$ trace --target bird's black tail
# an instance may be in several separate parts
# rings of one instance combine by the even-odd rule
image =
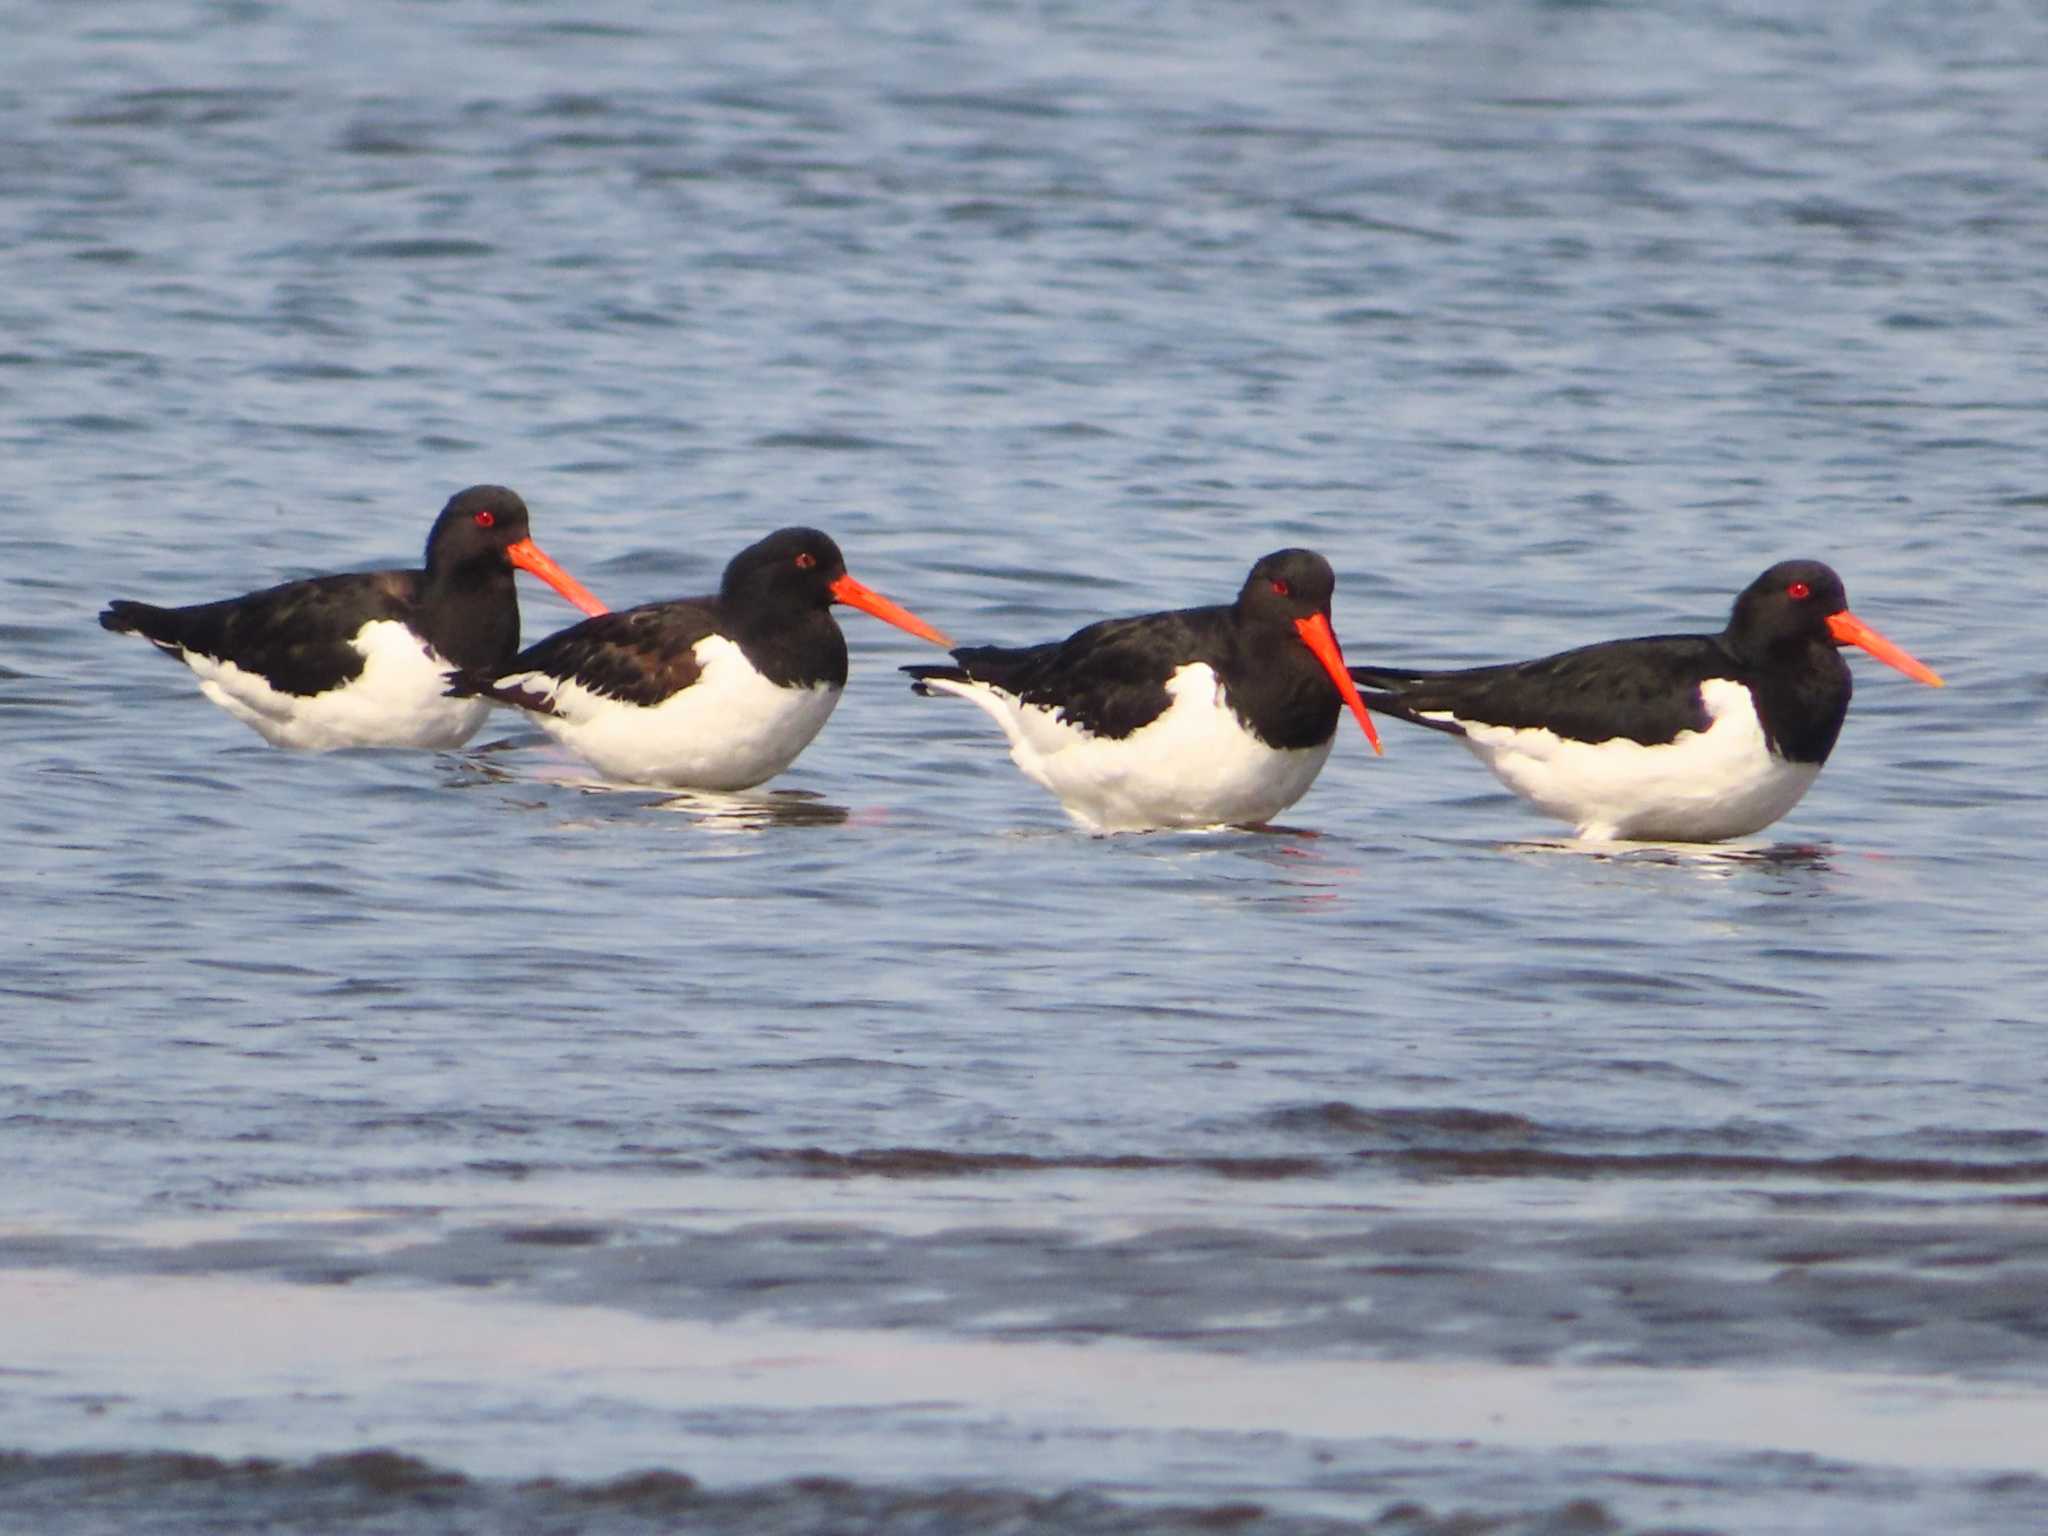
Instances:
[[[485,695],[494,679],[487,669],[450,669],[445,675],[450,685],[444,690],[445,696],[456,698],[469,698]]]
[[[1464,728],[1454,720],[1431,718],[1425,715],[1412,690],[1426,686],[1432,674],[1362,666],[1351,666],[1346,669],[1360,688],[1360,696],[1368,710],[1421,726],[1457,736],[1466,735]]]
[[[138,635],[167,650],[177,650],[183,644],[178,610],[130,600],[112,600],[97,618],[101,626],[111,632]]]
[[[450,684],[444,691],[446,696],[458,698],[485,697],[499,703],[536,713],[557,714],[552,696],[544,690],[516,685],[502,685],[492,671],[486,668],[451,669],[446,675]]]
[[[928,680],[935,679],[964,683],[970,679],[966,669],[957,665],[920,664],[903,666],[900,670],[912,676],[912,691],[922,696],[933,696],[933,691],[926,685]]]
[[[1368,687],[1391,691],[1398,691],[1427,681],[1433,674],[1417,669],[1399,669],[1366,665],[1348,665],[1347,670],[1361,688]]]

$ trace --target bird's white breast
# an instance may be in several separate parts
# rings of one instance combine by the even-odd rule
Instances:
[[[1121,831],[1256,824],[1270,819],[1305,794],[1330,753],[1330,741],[1305,749],[1276,750],[1252,735],[1229,706],[1220,681],[1208,664],[1192,663],[1180,667],[1165,684],[1171,702],[1160,716],[1124,738],[1097,737],[1046,705],[1024,704],[1007,691],[982,683],[930,679],[928,686],[968,698],[999,722],[1010,742],[1012,758],[1025,774],[1057,796],[1072,817],[1094,831]]]
[[[840,689],[826,685],[798,689],[774,684],[755,669],[735,642],[714,634],[693,647],[700,671],[695,681],[655,705],[637,705],[541,673],[507,674],[498,682],[549,698],[554,713],[535,712],[532,717],[550,734],[613,780],[666,787],[729,791],[753,787],[787,768],[823,727],[837,703]]]
[[[447,698],[450,665],[403,622],[379,620],[366,624],[349,644],[366,658],[362,671],[351,681],[313,696],[278,691],[261,675],[228,661],[185,650],[181,656],[199,679],[202,694],[276,745],[313,751],[370,745],[450,750],[471,738],[488,714],[488,701]]]
[[[1818,774],[1819,765],[1786,761],[1770,750],[1749,688],[1730,679],[1709,679],[1699,689],[1710,724],[1704,731],[1683,731],[1668,744],[1646,745],[1621,737],[1595,743],[1572,740],[1545,729],[1497,726],[1461,719],[1467,746],[1514,792],[1594,838],[1675,841],[1714,841],[1748,835],[1779,819],[1801,799]]]

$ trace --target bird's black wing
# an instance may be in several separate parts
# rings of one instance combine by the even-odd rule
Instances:
[[[1179,667],[1194,661],[1221,662],[1223,609],[1193,609],[1097,622],[1061,641],[1021,648],[965,647],[954,650],[955,666],[913,666],[903,669],[921,682],[935,678],[986,683],[1010,693],[1024,703],[1056,710],[1059,717],[1099,737],[1122,739],[1157,718],[1172,702],[1165,684]]]
[[[114,632],[139,634],[173,656],[193,653],[261,674],[275,689],[295,695],[314,696],[351,681],[361,673],[365,659],[352,643],[366,623],[381,620],[409,623],[416,610],[420,573],[406,569],[329,575],[286,583],[237,598],[174,608],[116,599],[98,616],[102,626]]]
[[[1529,661],[1448,671],[1431,671],[1367,665],[1348,668],[1368,707],[1411,722],[1462,736],[1465,724],[1546,729],[1571,740],[1594,741],[1623,737],[1649,746],[1669,742],[1682,732],[1706,730],[1711,723],[1700,693],[1700,683],[1715,677],[1746,680],[1747,670],[1711,636],[1660,636],[1592,645]]]
[[[594,693],[644,707],[656,706],[696,682],[703,670],[693,647],[719,629],[714,598],[651,603],[592,617],[533,644],[496,674],[474,670],[455,674],[451,695],[483,696],[536,712],[555,713],[553,698],[558,683],[573,682]]]

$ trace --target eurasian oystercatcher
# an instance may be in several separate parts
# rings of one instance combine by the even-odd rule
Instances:
[[[1536,660],[1448,671],[1362,666],[1349,669],[1374,709],[1457,736],[1513,791],[1593,839],[1713,842],[1754,833],[1785,815],[1813,784],[1843,725],[1852,692],[1851,672],[1837,648],[1854,644],[1922,683],[1942,687],[1942,678],[1849,612],[1843,583],[1830,566],[1796,559],[1772,566],[1741,593],[1721,634],[1657,636],[1595,644]]]
[[[335,574],[290,582],[235,598],[176,608],[116,599],[98,617],[106,630],[140,635],[193,670],[205,696],[277,746],[319,750],[363,745],[454,749],[473,735],[489,712],[489,702],[446,697],[451,670],[507,663],[518,650],[519,616],[513,567],[534,573],[586,613],[603,614],[607,607],[538,548],[530,537],[528,508],[517,494],[502,486],[478,484],[452,496],[429,531],[423,568]]]
[[[534,644],[504,666],[464,673],[451,692],[495,700],[525,710],[551,735],[615,781],[729,792],[755,786],[785,769],[820,731],[839,699],[849,671],[845,639],[829,610],[833,602],[849,604],[943,647],[951,643],[943,633],[850,577],[837,543],[817,529],[793,527],[777,531],[733,557],[715,596],[649,603],[590,619]]]
[[[1345,666],[1329,617],[1335,579],[1330,563],[1312,551],[1284,548],[1255,563],[1234,603],[1097,622],[1061,641],[1023,648],[971,647],[953,651],[957,666],[908,666],[918,693],[951,692],[976,703],[1002,726],[1019,769],[1059,798],[1071,817],[1091,830],[1104,832],[1262,824],[1305,795],[1330,752],[1342,706],[1349,705],[1378,753],[1378,736]]]

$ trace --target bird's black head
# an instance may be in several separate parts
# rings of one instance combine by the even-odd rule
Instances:
[[[844,558],[835,541],[820,530],[804,527],[787,527],[774,532],[734,556],[725,569],[720,586],[720,599],[754,605],[770,605],[785,609],[825,609],[835,600],[834,585],[847,575]]]
[[[450,569],[480,560],[490,561],[509,569],[510,561],[505,552],[530,536],[529,510],[521,497],[507,487],[476,484],[452,495],[433,525],[427,541],[425,562],[429,571]]]
[[[1285,625],[1313,656],[1346,706],[1352,710],[1377,754],[1380,748],[1376,731],[1346,667],[1329,617],[1336,583],[1330,562],[1312,551],[1292,547],[1268,554],[1255,563],[1239,595],[1235,609],[1241,620],[1258,627],[1256,633],[1269,635],[1268,625]]]
[[[857,608],[934,644],[950,649],[951,639],[914,614],[854,579],[848,572],[840,549],[828,535],[810,527],[783,528],[744,550],[728,564],[721,583],[720,602],[728,609],[728,621],[760,629],[770,627],[786,616],[822,611],[837,602]]]
[[[1842,580],[1830,566],[1814,560],[1787,560],[1774,565],[1753,581],[1735,600],[1726,635],[1736,654],[1755,656],[1791,644],[1817,643],[1833,646],[1838,643],[1830,628],[1830,618],[1846,611],[1848,605]]]
[[[1834,648],[1855,646],[1922,683],[1936,687],[1945,686],[1939,675],[1849,611],[1842,579],[1827,565],[1814,560],[1791,560],[1774,565],[1755,580],[1736,600],[1723,643],[1737,655],[1755,662],[1774,652],[1783,655],[1789,648],[1816,644]]]
[[[550,558],[531,539],[527,504],[514,492],[503,486],[476,485],[454,494],[430,530],[425,557],[429,593],[442,595],[463,594],[471,601],[490,601],[506,590],[515,566],[540,578],[586,614],[605,614],[606,606]]]
[[[1334,595],[1335,575],[1328,561],[1313,551],[1292,548],[1276,551],[1261,558],[1253,567],[1239,595],[1237,605],[1242,615],[1295,622],[1319,614],[1328,616]]]

